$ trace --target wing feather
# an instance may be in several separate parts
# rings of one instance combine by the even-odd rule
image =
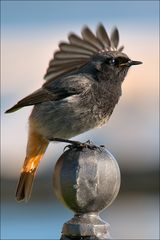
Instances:
[[[92,51],[93,53],[97,53],[97,49],[98,51],[97,47],[94,46],[90,43],[89,43],[83,39],[82,39],[75,34],[73,33],[71,34],[70,34],[68,38],[71,44],[73,44],[77,46],[83,47],[85,49]]]
[[[80,59],[78,58],[83,59],[84,57],[84,59],[88,58],[87,59],[91,56],[90,55],[77,53],[75,52],[69,52],[61,51],[57,51],[54,55],[55,58],[58,59],[74,59],[72,58],[76,59]]]
[[[49,62],[49,66],[44,77],[45,80],[48,81],[53,80],[61,76],[80,68],[89,62],[92,57],[94,54],[98,54],[105,51],[122,51],[124,47],[121,47],[117,50],[118,45],[119,41],[119,35],[118,30],[116,27],[112,32],[110,38],[109,37],[103,25],[99,24],[96,31],[96,35],[86,26],[83,28],[81,33],[82,37],[80,37],[73,33],[70,33],[68,37],[68,43],[62,41],[59,45],[59,50],[54,53],[53,59]]]
[[[119,42],[119,33],[117,28],[115,27],[111,33],[111,37],[110,38],[111,42],[111,46],[115,49],[117,49]]]
[[[99,24],[99,26],[97,28],[96,34],[98,39],[100,40],[104,47],[105,48],[109,49],[111,45],[111,43],[107,33],[103,25],[101,24]]]
[[[98,49],[98,50],[102,50],[104,46],[103,45],[99,40],[97,37],[96,39],[96,37],[88,27],[86,27],[88,26],[84,27],[82,31],[82,35],[83,39],[90,43]]]
[[[88,54],[86,55],[92,56],[93,52],[94,51],[89,50],[79,46],[73,45],[75,44],[70,44],[63,42],[59,44],[60,51],[61,50],[65,52],[71,52],[83,54]]]
[[[65,70],[63,66],[60,66],[49,70],[49,73],[55,73],[56,76],[58,73],[61,74],[65,72],[67,73],[67,72],[72,70],[73,72],[73,66],[71,65],[67,65],[66,67],[65,65]]]
[[[5,113],[10,113],[16,111],[25,106],[35,105],[36,104],[46,101],[56,100],[56,98],[57,96],[46,89],[39,89],[21,100],[15,105],[11,108],[6,111]]]
[[[58,59],[54,60],[54,59],[50,61],[49,66],[50,64],[50,68],[52,66],[56,66],[54,67],[58,66],[70,64],[74,65],[73,64],[77,65],[82,63],[86,63],[86,60],[84,59],[77,59],[71,58],[73,59]]]
[[[118,51],[121,52],[123,51],[124,47],[125,46],[122,46],[118,48]]]

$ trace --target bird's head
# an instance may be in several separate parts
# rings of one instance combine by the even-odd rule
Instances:
[[[129,68],[133,65],[142,64],[138,61],[132,61],[127,55],[122,52],[124,47],[118,47],[119,41],[119,33],[117,28],[114,28],[110,36],[108,34],[103,25],[99,23],[95,35],[86,25],[82,30],[81,35],[83,36],[80,37],[73,33],[69,34],[68,38],[69,42],[61,42],[59,45],[59,51],[55,52],[54,57],[50,62],[47,71],[45,75],[45,81],[51,80],[51,81],[64,74],[69,73],[73,71],[82,71],[82,68],[85,68],[89,63],[93,66],[101,73],[105,75],[112,76],[116,80],[123,80],[127,73]]]
[[[101,52],[93,56],[92,60],[92,64],[94,65],[96,69],[109,79],[113,77],[116,81],[117,79],[117,78],[122,81],[123,81],[130,67],[134,65],[142,64],[142,62],[138,61],[131,60],[126,54],[118,51],[103,51],[105,52]]]

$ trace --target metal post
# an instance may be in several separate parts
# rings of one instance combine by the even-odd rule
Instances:
[[[75,212],[74,217],[63,225],[61,240],[78,239],[89,239],[91,240],[110,239],[109,230],[109,224],[103,221],[99,216],[100,211],[109,206],[117,196],[120,186],[120,171],[117,163],[115,159],[111,154],[111,153],[102,147],[92,148],[94,149],[71,147],[61,155],[55,166],[53,178],[53,182],[55,193],[58,199],[64,203],[69,208]]]

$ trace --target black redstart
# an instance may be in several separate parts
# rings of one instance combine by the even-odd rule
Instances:
[[[87,26],[82,29],[82,36],[80,37],[73,33],[69,34],[68,38],[68,42],[61,42],[59,45],[59,50],[55,52],[44,77],[46,81],[41,88],[24,98],[6,112],[7,113],[13,112],[25,106],[35,105],[29,118],[29,132],[26,156],[17,188],[16,197],[17,201],[26,200],[30,198],[34,177],[39,163],[45,152],[50,140],[56,138],[68,139],[105,123],[111,115],[121,95],[121,85],[130,67],[142,63],[138,61],[132,61],[127,55],[123,53],[123,46],[118,48],[119,38],[118,28],[114,29],[109,37],[103,25],[99,23],[95,35]]]

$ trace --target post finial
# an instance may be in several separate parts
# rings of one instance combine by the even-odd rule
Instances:
[[[69,208],[75,212],[75,216],[63,225],[62,234],[61,239],[65,240],[70,239],[80,239],[80,237],[91,239],[110,239],[108,228],[109,224],[105,223],[99,216],[99,212],[110,205],[117,195],[120,187],[120,173],[118,165],[115,159],[110,152],[102,147],[97,147],[93,149],[71,147],[61,155],[56,164],[53,177],[53,182],[55,193],[58,199],[64,203]]]

